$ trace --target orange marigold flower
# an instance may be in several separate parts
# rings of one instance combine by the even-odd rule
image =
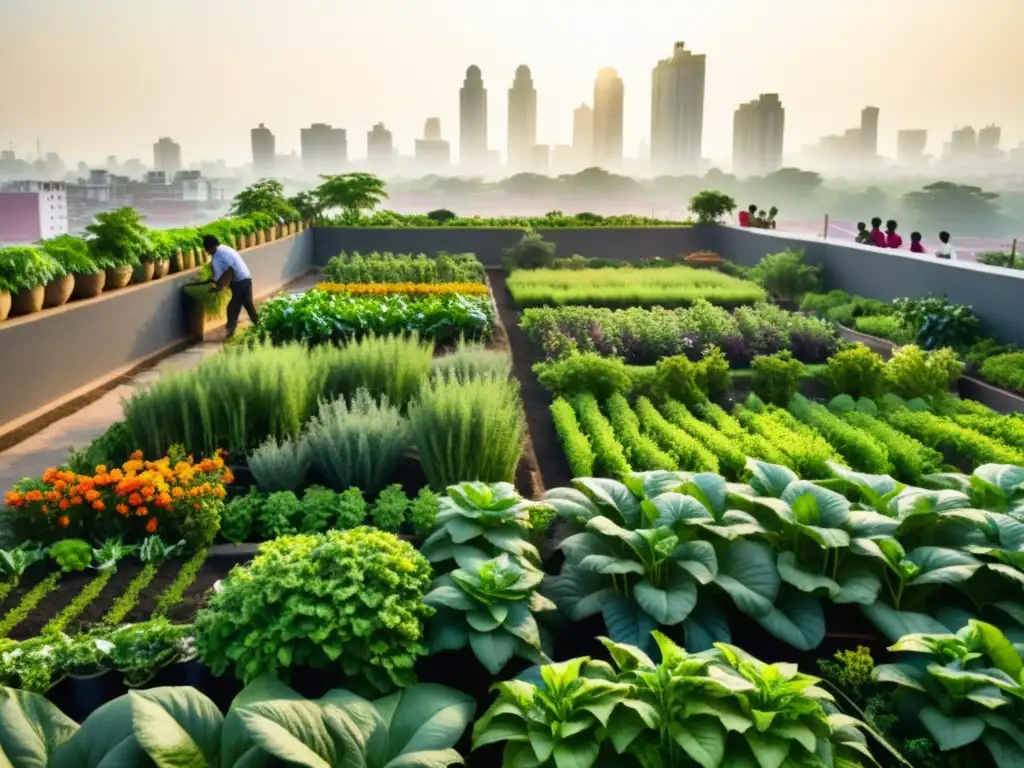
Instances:
[[[59,509],[63,511],[68,509],[70,505],[69,501],[66,499],[62,499],[58,504]]]
[[[130,459],[136,461],[141,461],[144,454],[142,450],[137,450],[131,454]]]
[[[56,468],[50,468],[46,469],[42,475],[42,482],[48,484],[52,484],[58,476],[58,472]]]
[[[123,515],[127,515],[129,511],[129,507],[124,503],[116,505],[116,510],[119,514]]]
[[[223,482],[226,484],[230,484],[234,482],[234,476],[230,469],[225,469],[223,476]]]
[[[146,531],[152,534],[157,532],[158,527],[158,523],[155,517],[149,520],[146,526]]]
[[[90,489],[85,493],[85,497],[89,502],[93,502],[100,498],[101,495],[100,492],[94,489]]]
[[[213,467],[218,470],[224,468],[224,463],[223,459],[219,456],[218,456],[212,460]]]
[[[129,495],[128,500],[129,504],[133,506],[140,506],[143,502],[142,496],[138,493],[133,493]]]
[[[104,511],[105,507],[103,500],[95,500],[92,504],[92,508],[97,511]]]
[[[59,526],[63,528],[67,528],[70,523],[70,519],[68,515],[63,515],[58,518],[57,522]]]
[[[157,506],[163,507],[167,507],[171,505],[172,501],[170,494],[164,492],[159,494],[156,501]]]
[[[147,507],[143,506],[139,506],[135,511],[136,516],[144,516],[148,515],[148,511]]]
[[[54,490],[59,491],[64,491],[67,487],[67,483],[62,479],[58,479],[54,481],[53,486]]]
[[[41,508],[42,511],[44,515],[49,513],[49,506],[44,504]]]
[[[184,489],[179,486],[175,486],[171,491],[171,494],[174,499],[178,499],[182,498],[185,494]]]
[[[80,505],[84,502],[82,496],[76,494],[76,495],[71,496],[70,501],[71,505]]]
[[[122,470],[116,468],[109,472],[109,477],[114,481],[120,481],[124,476]]]
[[[101,464],[96,467],[95,473],[98,474],[106,474],[108,470],[107,471],[107,466]]]
[[[50,490],[52,491],[48,491],[44,494],[44,498],[49,502],[53,502],[57,501],[60,497],[60,493]]]
[[[22,496],[19,492],[15,491],[8,491],[5,496],[5,503],[10,506],[16,506],[20,504],[22,500]]]
[[[147,500],[151,499],[154,495],[155,492],[153,487],[149,486],[146,486],[141,489],[142,496]]]
[[[217,498],[221,499],[225,498],[226,494],[226,490],[221,486],[219,486],[215,489],[214,494]]]
[[[43,494],[38,490],[34,489],[25,494],[25,499],[30,502],[39,502],[43,500]]]

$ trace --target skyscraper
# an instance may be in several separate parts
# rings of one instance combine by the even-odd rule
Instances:
[[[424,127],[424,138],[415,140],[415,156],[418,164],[424,173],[435,173],[443,170],[450,164],[450,144],[442,139],[440,119],[436,117],[431,117],[426,120]]]
[[[687,51],[683,42],[676,42],[671,58],[660,60],[652,73],[651,163],[656,173],[696,174],[702,155],[702,139],[706,62],[706,56]]]
[[[898,131],[897,138],[897,161],[903,164],[912,165],[920,163],[923,159],[927,141],[928,132],[924,129],[908,129]]]
[[[969,126],[953,131],[951,138],[951,156],[955,158],[960,159],[974,155],[977,149],[977,135],[975,131],[972,127]]]
[[[508,90],[508,137],[507,164],[511,174],[527,170],[532,166],[533,148],[536,144],[537,100],[537,95],[529,68],[525,65],[520,65],[517,69],[512,87]]]
[[[154,160],[154,168],[160,171],[164,171],[168,178],[172,178],[177,171],[181,169],[182,165],[182,160],[181,147],[170,138],[164,137],[158,140],[153,146]]]
[[[262,177],[273,175],[276,156],[276,143],[274,134],[262,123],[256,128],[251,129],[251,141],[253,168],[255,174]]]
[[[425,122],[423,139],[427,141],[442,141],[440,118],[436,117],[428,117]]]
[[[459,162],[465,166],[477,166],[486,163],[487,147],[487,92],[482,80],[481,71],[478,66],[472,65],[467,70],[463,86],[460,90],[460,113]]]
[[[392,132],[386,128],[383,123],[377,123],[367,134],[367,154],[370,164],[387,164],[392,160],[394,152]]]
[[[326,124],[314,124],[310,127],[301,129],[301,151],[303,167],[309,173],[339,173],[347,161],[347,131],[342,128],[334,128]]]
[[[758,99],[741,105],[734,114],[733,157],[733,173],[744,176],[766,175],[780,169],[782,165],[785,111],[777,94],[761,94]]]
[[[576,165],[580,168],[593,166],[594,115],[592,107],[584,103],[574,110],[573,129],[573,149]]]
[[[594,162],[599,166],[607,168],[615,168],[621,165],[623,154],[623,134],[624,88],[622,79],[613,68],[603,68],[598,72],[594,88],[593,131],[593,150]]]
[[[978,132],[977,139],[978,149],[983,152],[991,152],[998,149],[1001,139],[1001,128],[993,124],[983,128]]]
[[[865,158],[870,159],[876,158],[878,154],[878,136],[879,108],[871,106],[863,107],[861,114],[860,135],[861,147]]]

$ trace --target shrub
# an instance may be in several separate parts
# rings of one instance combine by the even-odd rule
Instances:
[[[697,366],[696,376],[697,384],[709,398],[717,398],[727,393],[731,387],[731,381],[729,373],[729,364],[724,353],[718,347],[712,347],[707,351]]]
[[[630,464],[636,471],[666,470],[671,471],[679,468],[676,458],[660,448],[657,442],[641,432],[641,420],[633,411],[625,397],[620,394],[614,394],[607,400],[606,406],[610,422]],[[664,422],[648,400],[640,399],[637,406],[646,405],[648,416],[653,416],[654,426],[661,426]],[[650,430],[653,421],[649,418],[644,425]]]
[[[55,260],[60,266],[65,274],[73,274],[92,275],[98,273],[100,269],[91,258],[87,243],[82,238],[69,234],[65,234],[40,242],[43,252]]]
[[[366,389],[358,389],[350,401],[343,398],[322,403],[318,415],[311,420],[301,439],[306,443],[315,469],[336,491],[356,486],[371,494],[379,492],[394,474],[411,441],[409,422],[384,398],[378,403]]]
[[[525,420],[519,396],[518,380],[492,377],[467,381],[437,380],[425,384],[418,400],[409,407],[409,419],[419,458],[431,486],[437,491],[466,480],[479,480],[485,482],[512,481],[521,455]]]
[[[92,564],[94,556],[93,549],[89,543],[80,539],[64,539],[53,544],[48,551],[49,556],[65,573],[83,571]]]
[[[691,435],[665,418],[646,397],[639,397],[636,406],[637,415],[645,430],[668,455],[664,461],[658,453],[647,451],[650,456],[642,464],[634,453],[632,465],[646,469],[678,469],[701,472],[717,472],[719,467],[716,457]],[[657,463],[651,459],[658,459]]]
[[[682,356],[676,356],[659,361],[656,366],[653,384],[653,391],[658,399],[674,399],[686,405],[692,405],[704,399],[704,395],[699,378],[699,366]]]
[[[841,415],[844,420],[871,436],[885,449],[894,468],[894,476],[903,482],[914,484],[919,483],[923,474],[939,471],[943,463],[943,458],[941,454],[902,432],[890,426],[879,418],[858,410],[852,410]]]
[[[842,456],[850,467],[858,471],[876,474],[888,474],[892,468],[887,451],[869,434],[864,432],[831,412],[822,405],[812,402],[797,393],[790,402],[789,410],[797,419],[813,428],[825,438]]]
[[[195,620],[196,646],[201,660],[219,676],[230,669],[245,682],[267,673],[286,678],[294,667],[335,668],[353,680],[383,691],[412,684],[416,680],[413,668],[417,658],[428,653],[423,644],[423,621],[434,613],[421,599],[432,581],[430,564],[412,546],[391,535],[363,527],[348,531],[331,531],[325,534],[287,537],[263,544],[257,557],[245,568],[236,567],[200,611]]]
[[[711,224],[718,223],[721,217],[733,212],[736,208],[736,201],[730,196],[722,192],[714,190],[705,190],[694,194],[689,203],[689,210],[696,215],[699,224]]]
[[[362,490],[358,488],[348,488],[337,495],[336,523],[334,527],[343,530],[357,527],[363,524],[367,516],[367,504],[364,498]]]
[[[783,351],[773,355],[755,357],[751,363],[755,373],[754,382],[754,391],[766,401],[778,405],[785,406],[797,391],[801,380],[807,373],[806,366],[796,360],[789,351]]]
[[[473,254],[439,254],[434,260],[422,254],[374,253],[365,255],[357,253],[350,254],[342,253],[330,259],[324,270],[324,277],[328,282],[345,284],[354,283],[483,283],[485,279],[484,267]]]
[[[458,218],[457,214],[450,210],[442,208],[430,211],[426,215],[427,218],[440,225],[444,224]]]
[[[438,513],[440,506],[440,495],[425,487],[420,489],[416,497],[410,502],[408,518],[413,530],[417,535],[427,537],[436,529]]]
[[[572,477],[592,477],[594,472],[595,455],[587,438],[581,428],[571,405],[563,398],[559,397],[555,399],[550,408],[553,424],[563,447]]]
[[[970,306],[950,303],[945,297],[929,296],[921,299],[903,298],[897,299],[894,303],[895,316],[900,318],[904,326],[914,330],[917,344],[927,351],[947,347],[965,347],[971,345],[980,338],[982,331],[981,321],[974,313]]]
[[[392,484],[381,491],[371,510],[371,518],[375,526],[383,531],[398,532],[404,523],[409,505],[409,500],[400,484]]]
[[[310,486],[304,492],[301,504],[302,514],[298,527],[300,533],[322,533],[330,529],[343,527],[336,525],[339,500],[339,494],[330,489],[319,486]],[[356,527],[352,525],[344,527]]]
[[[111,268],[125,266],[137,266],[152,250],[152,245],[147,228],[142,224],[142,216],[131,207],[124,207],[119,209],[96,214],[93,222],[86,227],[86,239],[90,254],[94,262],[102,268]]]
[[[746,465],[746,448],[742,440],[738,441],[711,425],[702,421],[695,416],[683,405],[675,401],[670,400],[661,404],[661,412],[668,421],[702,446],[715,458],[720,471],[730,479],[737,480],[742,476]],[[699,451],[690,448],[689,453],[702,458],[700,462],[689,459],[685,461],[679,453],[680,467],[713,466]],[[676,436],[675,443],[682,442]]]
[[[221,516],[220,534],[226,540],[233,543],[242,543],[248,541],[252,534],[254,522],[259,517],[265,497],[254,488],[250,488],[246,495],[233,498],[226,506]]]
[[[962,372],[962,366],[952,349],[942,349],[929,352],[922,351],[917,345],[908,345],[896,350],[886,365],[885,374],[889,389],[894,393],[906,399],[934,397],[947,392]]]
[[[998,386],[1017,392],[1024,392],[1024,352],[1014,352],[990,357],[981,364],[980,373],[984,379]]]
[[[432,370],[434,375],[443,378],[455,378],[459,380],[493,377],[506,378],[512,374],[512,358],[506,350],[487,349],[484,344],[477,342],[469,342],[461,340],[455,352],[434,360]]]
[[[35,247],[25,246],[11,246],[9,247],[0,247],[0,290],[14,293],[31,290],[44,285],[55,279],[63,276],[66,272],[62,266],[46,252]]]
[[[297,533],[303,511],[302,504],[292,491],[278,491],[268,496],[261,505],[255,523],[256,534],[262,542]]]
[[[628,393],[632,386],[629,369],[622,360],[615,358],[605,358],[593,353],[572,356],[555,362],[535,364],[534,369],[542,386],[554,396],[569,397],[581,393],[589,392],[600,398],[604,399],[616,393]]]
[[[583,430],[593,448],[595,455],[594,471],[597,476],[617,477],[632,471],[621,445],[616,438],[615,431],[606,417],[602,414],[598,403],[594,396],[588,393],[577,395],[573,401],[573,406]]]
[[[801,299],[799,307],[802,312],[811,312],[823,315],[833,308],[849,304],[853,301],[854,297],[845,291],[835,289],[824,293],[806,292]]]
[[[881,356],[862,344],[856,344],[838,352],[828,360],[824,374],[824,380],[831,395],[847,394],[855,398],[865,397],[874,398],[882,394],[885,383],[885,362]]]
[[[510,247],[503,249],[502,256],[503,265],[508,272],[519,269],[526,269],[526,270],[551,267],[554,261],[556,248],[555,244],[544,240],[541,234],[526,231],[518,243]]]
[[[794,301],[800,298],[803,294],[817,290],[822,283],[821,268],[804,264],[805,251],[786,251],[767,255],[749,272],[749,277],[763,287],[776,299],[786,301]]]
[[[283,490],[297,490],[303,485],[311,462],[308,445],[302,440],[295,441],[285,440],[279,444],[275,438],[270,438],[247,456],[247,464],[261,490],[268,493]]]
[[[913,331],[907,327],[899,317],[894,315],[881,315],[877,316],[864,316],[855,318],[854,329],[862,333],[895,342],[897,344],[907,344],[913,341],[914,337]]]

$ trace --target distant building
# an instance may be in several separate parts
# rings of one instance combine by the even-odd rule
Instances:
[[[538,145],[533,146],[531,153],[531,162],[529,170],[534,173],[546,175],[550,173],[550,147],[547,145]]]
[[[537,142],[537,92],[534,86],[529,67],[521,64],[517,69],[512,87],[508,91],[508,127],[507,164],[510,175],[531,168],[533,148]]]
[[[924,129],[908,129],[898,131],[897,138],[897,161],[902,164],[911,165],[920,164],[924,159],[924,154],[927,143],[928,132]]]
[[[0,245],[16,245],[31,244],[43,239],[47,239],[69,233],[68,222],[67,193],[65,182],[45,181],[21,181],[12,183],[0,191]]]
[[[785,119],[785,110],[777,94],[761,94],[757,99],[741,105],[734,113],[733,144],[733,173],[743,176],[757,176],[766,175],[780,169],[782,165]]]
[[[960,129],[954,130],[951,137],[950,150],[950,156],[954,159],[959,159],[970,158],[976,154],[978,147],[977,135],[973,127],[967,126]]]
[[[861,116],[860,133],[861,147],[863,155],[866,159],[872,160],[876,158],[878,154],[878,140],[879,108],[871,106],[867,106],[862,109]]]
[[[994,125],[989,125],[979,131],[977,138],[977,146],[979,151],[987,153],[991,153],[998,150],[1001,139],[1001,127]]]
[[[392,132],[386,128],[383,123],[378,123],[367,133],[367,156],[370,163],[377,165],[386,165],[391,163],[394,155],[394,149]]]
[[[623,155],[624,85],[616,70],[611,68],[603,68],[599,72],[595,81],[594,92],[593,127],[593,158],[596,165],[609,169],[621,167]]]
[[[436,117],[431,117],[426,120],[424,127],[424,138],[415,140],[415,156],[417,164],[424,173],[435,173],[446,170],[450,163],[450,143],[442,139],[440,119]]]
[[[268,177],[273,176],[276,158],[276,142],[274,134],[261,122],[258,127],[251,129],[251,142],[253,170],[256,175],[262,177]]]
[[[182,159],[181,146],[168,137],[162,137],[153,145],[154,163],[154,169],[163,171],[171,176],[182,168]],[[108,160],[108,169],[112,172],[118,171],[116,158],[112,156]]]
[[[460,90],[460,116],[459,159],[460,165],[478,168],[486,164],[488,123],[487,92],[483,82],[480,68],[473,64],[467,70],[463,86]]]
[[[329,174],[342,172],[347,161],[347,134],[345,129],[332,127],[326,124],[317,123],[301,130],[301,151],[303,167],[308,174]]]
[[[652,73],[651,154],[651,162],[655,173],[688,174],[696,173],[702,157],[702,138],[706,71],[706,56],[687,51],[683,42],[676,42],[672,57],[658,62]]]
[[[593,150],[594,126],[594,113],[592,108],[585,103],[574,109],[573,130],[573,149],[576,167],[580,169],[592,166],[594,161]]]

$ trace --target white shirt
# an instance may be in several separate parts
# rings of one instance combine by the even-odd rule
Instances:
[[[956,252],[951,243],[944,243],[939,249],[937,253],[940,257],[956,260],[957,259]]]
[[[245,263],[241,258],[237,251],[221,243],[217,248],[213,255],[211,263],[214,281],[219,281],[226,269],[231,268],[234,273],[233,281],[251,279],[251,275]]]

